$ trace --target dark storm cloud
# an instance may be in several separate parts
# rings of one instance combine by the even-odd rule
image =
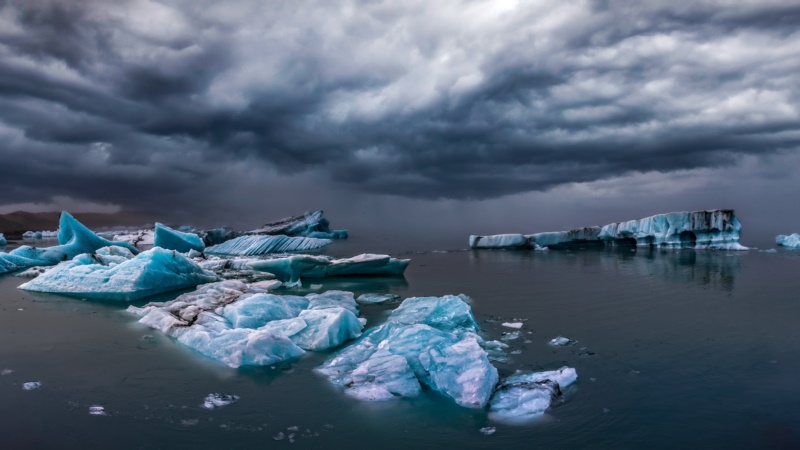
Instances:
[[[646,2],[611,1],[525,2],[508,1],[394,2],[325,2],[98,1],[11,0],[0,4],[0,204],[45,200],[55,194],[140,208],[167,209],[200,196],[219,201],[219,190],[235,191],[241,170],[263,169],[263,175],[313,173],[355,190],[421,198],[487,198],[640,172],[713,168],[735,163],[745,156],[797,150],[800,141],[797,76],[800,65],[800,6],[784,2]]]

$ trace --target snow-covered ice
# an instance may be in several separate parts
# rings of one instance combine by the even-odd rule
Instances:
[[[114,235],[112,240],[116,242],[126,242],[132,245],[138,249],[147,249],[154,246],[155,236],[155,231],[151,229],[147,229],[145,230],[141,230]]]
[[[489,403],[490,418],[497,421],[512,423],[521,423],[540,416],[549,408],[553,400],[563,393],[561,392],[577,380],[577,373],[573,368],[563,367],[561,369],[550,371],[530,373],[521,373],[510,376],[499,383]]]
[[[140,322],[174,337],[181,343],[208,357],[218,360],[232,367],[247,365],[268,365],[300,356],[307,350],[325,350],[339,346],[347,340],[359,337],[363,326],[358,317],[358,308],[351,292],[333,291],[305,296],[274,295],[259,287],[236,280],[227,280],[200,286],[196,291],[184,294],[169,302],[148,304],[142,307],[129,307],[128,311],[141,317]]]
[[[195,233],[178,231],[160,223],[155,223],[154,245],[169,250],[175,250],[182,253],[186,253],[192,250],[201,252],[205,249],[205,245],[199,236]]]
[[[794,233],[790,235],[778,235],[776,238],[776,244],[784,247],[796,249],[800,249],[800,233]]]
[[[250,236],[241,236],[223,243],[206,248],[206,254],[230,256],[253,256],[280,253],[294,253],[318,250],[331,244],[332,240],[303,237],[292,237],[280,235],[276,236],[268,235],[254,235]]]
[[[202,406],[206,409],[214,409],[219,407],[226,406],[237,401],[240,397],[236,395],[230,394],[211,393],[205,398]]]
[[[710,211],[676,212],[656,215],[641,219],[598,226],[574,229],[569,231],[547,232],[527,235],[515,234],[488,236],[470,236],[470,248],[556,248],[586,245],[627,245],[661,247],[708,249],[744,250],[748,249],[738,243],[742,226],[732,210],[711,210]]]
[[[194,262],[177,252],[156,247],[135,256],[126,249],[118,247],[99,248],[95,254],[84,253],[67,262],[62,263],[43,274],[19,287],[24,290],[44,292],[88,298],[127,301],[143,298],[162,293],[196,286],[200,284],[218,281],[217,275],[203,269]]]
[[[110,246],[120,246],[128,249],[135,253],[139,250],[127,243],[109,241],[98,236],[81,224],[66,212],[62,212],[60,222],[58,237],[59,245],[51,247],[38,248],[25,245],[6,253],[0,251],[0,274],[24,269],[35,266],[51,266],[69,260],[82,253],[92,253],[103,247]]]

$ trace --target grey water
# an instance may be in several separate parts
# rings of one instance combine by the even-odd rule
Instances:
[[[328,252],[343,257],[370,250],[413,259],[405,277],[350,278],[307,281],[301,293],[341,288],[355,293],[390,292],[406,297],[465,293],[472,298],[471,306],[486,338],[497,339],[512,330],[501,326],[504,321],[523,321],[520,338],[508,341],[509,362],[496,364],[502,377],[516,371],[576,367],[579,383],[540,419],[520,427],[493,423],[484,411],[463,408],[430,391],[417,398],[367,404],[346,397],[311,371],[329,355],[310,353],[296,361],[263,368],[231,369],[201,356],[135,321],[122,304],[29,293],[16,289],[25,279],[0,275],[0,374],[0,449],[96,449],[421,448],[800,448],[800,357],[800,252],[782,250],[776,253],[641,249],[616,251],[471,251],[459,249],[459,244],[405,244],[389,238],[361,238],[355,233],[350,241],[336,242]],[[239,395],[237,402],[212,410],[202,409],[203,399],[210,393]],[[392,306],[362,306],[369,328],[383,321]],[[578,341],[573,347],[555,348],[546,343],[559,334]],[[39,389],[25,391],[21,386],[30,380],[43,383]],[[89,415],[90,406],[103,406],[106,415]],[[482,427],[496,427],[490,436],[479,432]],[[176,293],[136,303],[174,298]]]

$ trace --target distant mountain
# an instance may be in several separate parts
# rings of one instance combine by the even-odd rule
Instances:
[[[60,212],[48,212],[34,213],[21,211],[0,215],[0,232],[9,237],[17,236],[27,231],[57,230]],[[96,229],[108,227],[135,227],[153,223],[154,219],[152,214],[145,212],[122,211],[114,214],[100,213],[78,213],[72,214],[76,219],[91,229]]]

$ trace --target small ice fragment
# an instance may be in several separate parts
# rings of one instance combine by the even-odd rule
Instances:
[[[515,329],[519,329],[524,325],[520,322],[505,322],[501,324],[503,325],[501,326]]]
[[[489,436],[488,435],[493,435],[496,431],[496,428],[494,427],[484,427],[479,430],[482,434]]]
[[[510,352],[510,354],[515,355],[517,355],[522,354],[522,350],[518,349],[516,350],[514,350]]]
[[[299,426],[289,426],[291,427],[287,427],[287,431],[299,431]]]
[[[285,439],[285,434],[282,432],[278,432],[273,438],[274,440],[279,441]]]
[[[555,338],[554,338],[549,341],[550,346],[571,346],[576,344],[578,342],[575,340],[573,340],[563,336],[559,336]]]
[[[186,426],[194,426],[198,424],[199,423],[199,419],[194,418],[192,419],[182,419],[181,421],[181,425]]]
[[[4,376],[13,373],[13,370],[9,369],[2,369],[4,370],[0,371],[0,376]]]
[[[202,406],[207,409],[212,409],[228,405],[238,400],[239,396],[231,394],[226,394],[212,393],[206,397]]]
[[[521,336],[519,331],[514,331],[516,332],[504,332],[500,339],[503,341],[508,341],[517,339]]]
[[[103,406],[95,405],[89,407],[89,414],[92,415],[101,415],[103,416],[108,415]]]
[[[31,382],[25,382],[22,387],[22,389],[28,391],[37,389],[41,387],[42,383],[38,381],[33,381]]]
[[[324,286],[321,284],[311,284],[310,287],[310,289],[314,290],[318,290],[322,288]]]
[[[392,302],[400,299],[400,296],[395,294],[387,294],[367,293],[359,296],[356,300],[359,304],[379,304],[388,302]]]

